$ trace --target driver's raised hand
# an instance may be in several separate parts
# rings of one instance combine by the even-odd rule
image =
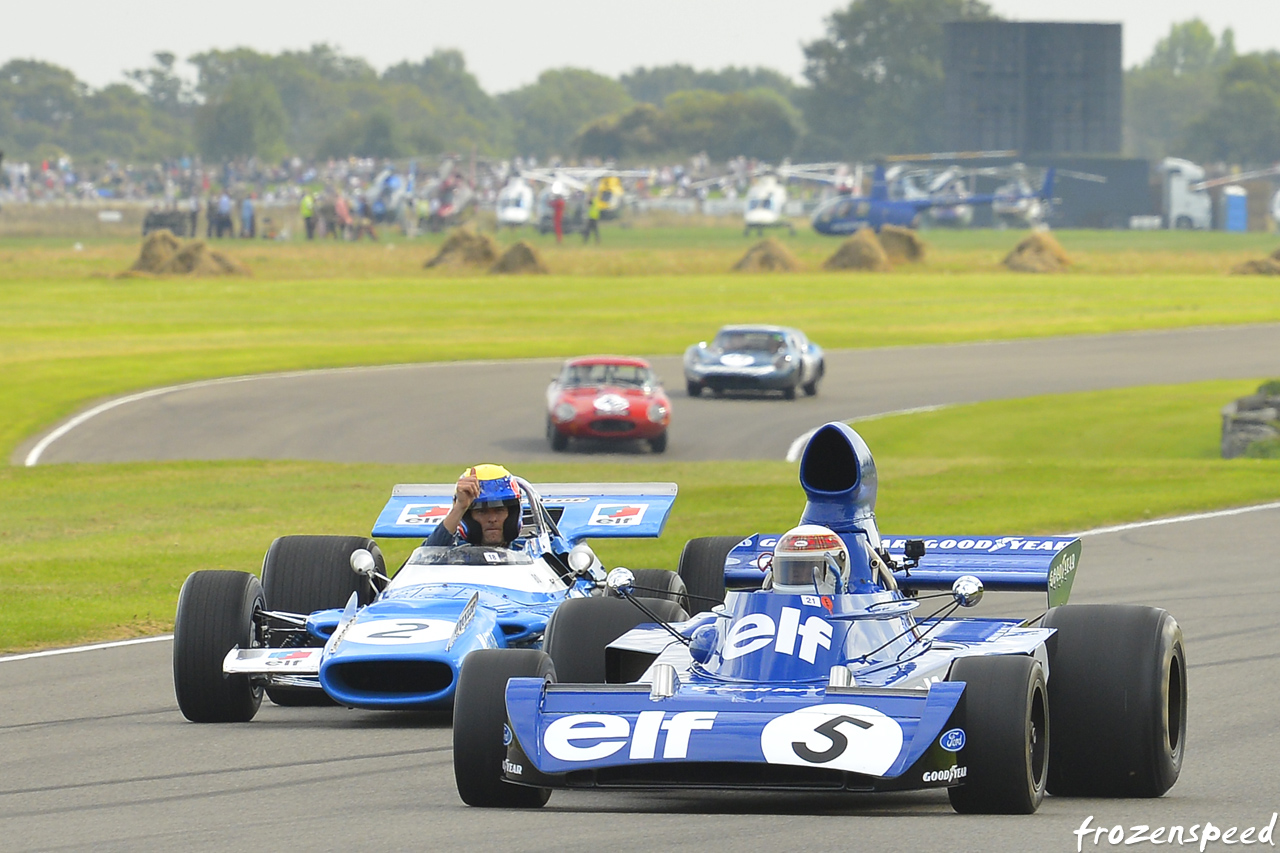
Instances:
[[[480,486],[478,478],[472,473],[468,473],[459,478],[456,487],[454,497],[454,507],[464,513],[478,497],[480,492]]]

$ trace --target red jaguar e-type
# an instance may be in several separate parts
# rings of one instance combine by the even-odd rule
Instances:
[[[671,410],[670,401],[648,362],[638,358],[611,356],[589,356],[568,360],[547,389],[547,437],[554,451],[566,450],[570,438],[646,441],[654,453],[663,453],[667,446]]]

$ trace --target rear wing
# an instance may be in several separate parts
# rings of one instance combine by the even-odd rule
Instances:
[[[907,539],[922,539],[927,551],[917,567],[894,573],[899,586],[905,589],[950,589],[955,580],[964,575],[978,576],[986,589],[994,591],[1043,591],[1047,593],[1049,608],[1065,604],[1069,598],[1083,543],[1076,537],[912,537],[884,536],[881,544],[896,559],[901,560]]]
[[[882,547],[901,563],[907,539],[922,539],[927,551],[917,567],[894,573],[899,587],[908,590],[950,589],[955,580],[964,575],[976,575],[990,591],[1046,591],[1050,608],[1067,602],[1081,554],[1081,540],[1071,537],[996,537],[956,536],[926,537],[882,536]],[[757,534],[745,539],[730,551],[725,560],[726,585],[730,588],[759,588],[779,534]]]
[[[677,494],[677,486],[673,483],[553,483],[533,485],[549,515],[556,523],[561,535],[572,544],[587,539],[614,538],[655,538],[661,534]],[[456,485],[452,483],[440,484],[402,484],[395,486],[391,496],[374,525],[372,535],[379,538],[427,538],[449,512]],[[525,524],[532,522],[526,506]]]

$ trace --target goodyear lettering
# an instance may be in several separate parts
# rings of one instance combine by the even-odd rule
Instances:
[[[644,711],[637,715],[634,730],[626,717],[612,714],[573,714],[558,718],[548,725],[543,736],[544,747],[551,756],[563,761],[576,762],[597,761],[612,756],[630,744],[628,758],[635,760],[652,760],[657,756],[658,740],[663,739],[662,759],[685,759],[687,755],[690,737],[693,732],[711,730],[718,712],[691,711],[674,713],[669,718],[665,711]]]
[[[523,766],[504,759],[502,764],[504,772],[508,775],[518,776],[523,774]]]
[[[967,776],[967,767],[953,765],[953,766],[945,770],[933,771],[925,772],[922,777],[922,782],[954,782]]]
[[[1056,589],[1067,579],[1076,568],[1077,558],[1075,554],[1069,554],[1059,563],[1052,568],[1049,574],[1048,581],[1048,585],[1050,589]]]
[[[1035,551],[1056,552],[1069,545],[1072,540],[1047,539],[1020,537],[1003,537],[998,539],[984,538],[945,539],[933,538],[923,540],[929,551],[945,551],[952,550],[984,552],[988,553],[1018,551]],[[901,551],[905,548],[906,538],[885,538],[882,543],[886,550]]]
[[[796,655],[796,639],[800,638],[799,657],[808,663],[814,663],[818,647],[830,649],[834,626],[817,616],[811,616],[800,622],[801,612],[798,608],[782,607],[777,624],[768,614],[751,614],[737,621],[729,630],[722,653],[724,660],[731,660],[764,648],[772,643],[776,652],[787,655]]]

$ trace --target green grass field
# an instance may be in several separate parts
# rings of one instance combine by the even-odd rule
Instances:
[[[765,319],[799,325],[828,347],[858,347],[1044,336],[1201,325],[1280,321],[1276,281],[1221,274],[1231,263],[1270,252],[1275,239],[1264,235],[1069,232],[1058,236],[1078,262],[1070,274],[1041,277],[1004,272],[997,260],[1020,236],[1012,232],[931,232],[928,263],[876,275],[820,272],[743,276],[722,272],[749,244],[736,229],[607,229],[603,249],[572,243],[546,254],[553,275],[512,279],[421,270],[438,239],[386,245],[226,244],[256,272],[248,279],[114,279],[137,252],[133,240],[85,240],[79,252],[62,239],[0,240],[0,445],[7,454],[58,419],[107,395],[206,377],[300,368],[483,357],[560,356],[601,349],[648,354],[675,353],[724,322]],[[0,645],[13,650],[159,632],[170,626],[177,588],[188,572],[202,568],[256,569],[271,538],[288,532],[366,532],[394,482],[452,479],[455,466],[344,466],[314,463],[227,462],[0,468]],[[988,404],[860,424],[881,465],[881,526],[894,532],[1062,532],[1103,523],[1275,499],[1280,492],[1280,461],[1216,459],[1219,406],[1258,384],[1247,381]],[[670,567],[688,536],[784,528],[794,521],[801,503],[793,464],[706,463],[644,465],[643,477],[675,479],[683,489],[666,536],[657,542],[617,543],[599,549],[609,562]],[[574,466],[573,478],[636,479],[635,462]],[[793,245],[812,271],[836,242],[801,233]],[[520,472],[533,480],[562,478],[556,466],[532,466]],[[388,555],[402,558],[405,543],[394,543]]]

